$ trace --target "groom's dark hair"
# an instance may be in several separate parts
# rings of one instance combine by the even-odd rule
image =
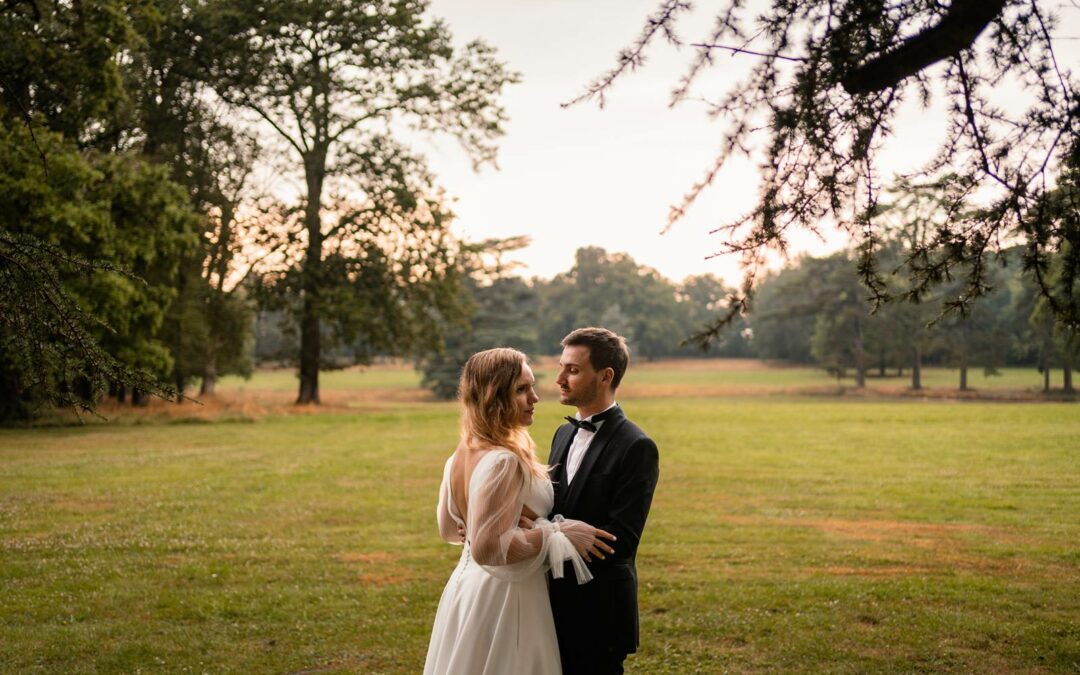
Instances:
[[[586,346],[589,350],[589,359],[593,368],[598,371],[608,368],[613,368],[612,390],[617,389],[627,368],[630,354],[626,339],[607,329],[598,327],[587,327],[574,330],[561,341],[561,346]]]

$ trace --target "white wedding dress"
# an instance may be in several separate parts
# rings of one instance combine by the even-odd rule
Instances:
[[[529,476],[516,456],[504,449],[493,449],[479,459],[469,480],[467,500],[468,522],[460,514],[453,497],[450,478],[453,456],[445,464],[438,506],[438,520],[441,537],[451,543],[460,543],[458,526],[465,525],[466,539],[459,561],[442,594],[433,626],[424,671],[425,675],[561,675],[559,652],[549,599],[546,573],[553,565],[561,573],[563,560],[573,560],[580,584],[592,577],[562,530],[582,524],[577,521],[550,522],[540,517],[532,531],[517,527],[524,504],[537,514],[548,515],[553,507],[552,481]]]

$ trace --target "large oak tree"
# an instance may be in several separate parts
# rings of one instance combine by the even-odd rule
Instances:
[[[288,235],[301,246],[291,264],[272,284],[288,293],[296,312],[301,341],[299,403],[317,402],[323,331],[331,325],[342,338],[360,338],[370,347],[398,351],[430,336],[426,314],[452,312],[453,296],[446,287],[454,275],[454,248],[446,228],[449,216],[423,160],[405,144],[403,130],[454,135],[477,165],[494,160],[494,140],[501,134],[504,115],[496,96],[516,77],[495,60],[493,50],[479,41],[455,50],[446,24],[425,16],[426,2],[414,0],[351,2],[340,0],[290,0],[271,4],[237,1],[214,6],[222,35],[214,40],[220,45],[243,43],[244,49],[227,48],[212,63],[213,80],[221,85],[220,93],[236,105],[254,112],[287,147],[290,165],[303,177],[303,207]]]

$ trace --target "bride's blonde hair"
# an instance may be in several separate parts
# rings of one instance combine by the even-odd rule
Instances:
[[[464,366],[459,383],[459,398],[462,404],[460,435],[462,445],[472,450],[488,447],[504,447],[518,457],[528,473],[538,478],[546,476],[546,467],[537,460],[534,441],[520,422],[513,400],[514,387],[527,361],[525,354],[512,348],[495,348],[473,354]]]

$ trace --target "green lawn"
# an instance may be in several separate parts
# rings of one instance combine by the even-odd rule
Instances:
[[[628,413],[653,434],[661,449],[661,480],[640,555],[642,650],[628,662],[629,673],[780,672],[1078,672],[1080,665],[1080,410],[1076,404],[894,401],[786,397],[682,398],[626,398]],[[269,417],[254,423],[115,425],[0,431],[0,672],[296,672],[418,673],[439,594],[459,551],[438,541],[433,521],[440,466],[455,442],[456,407],[441,403],[406,403],[386,411]],[[544,451],[563,408],[545,401],[533,432]]]
[[[723,360],[691,362],[677,361],[678,368],[669,367],[666,361],[636,364],[628,376],[625,389],[633,395],[682,395],[727,393],[795,393],[835,387],[839,384],[849,388],[855,386],[852,373],[840,381],[821,369],[811,367],[731,368]],[[380,366],[323,372],[320,376],[321,388],[327,391],[355,391],[396,390],[420,387],[420,375],[409,366]],[[1001,391],[1036,392],[1042,389],[1042,375],[1032,368],[1002,368],[997,375],[986,376],[980,367],[969,370],[969,386],[976,391],[996,392]],[[233,376],[223,378],[217,388],[222,392],[276,392],[294,394],[299,386],[295,370],[256,371],[248,380]],[[958,370],[934,367],[923,370],[923,386],[929,389],[955,390],[959,385]],[[882,378],[874,368],[869,374],[868,387],[879,389],[906,389],[911,383],[909,368],[899,377],[893,369]],[[535,369],[542,388],[553,392],[556,370],[546,358]],[[1061,372],[1053,371],[1052,387],[1061,388]]]

